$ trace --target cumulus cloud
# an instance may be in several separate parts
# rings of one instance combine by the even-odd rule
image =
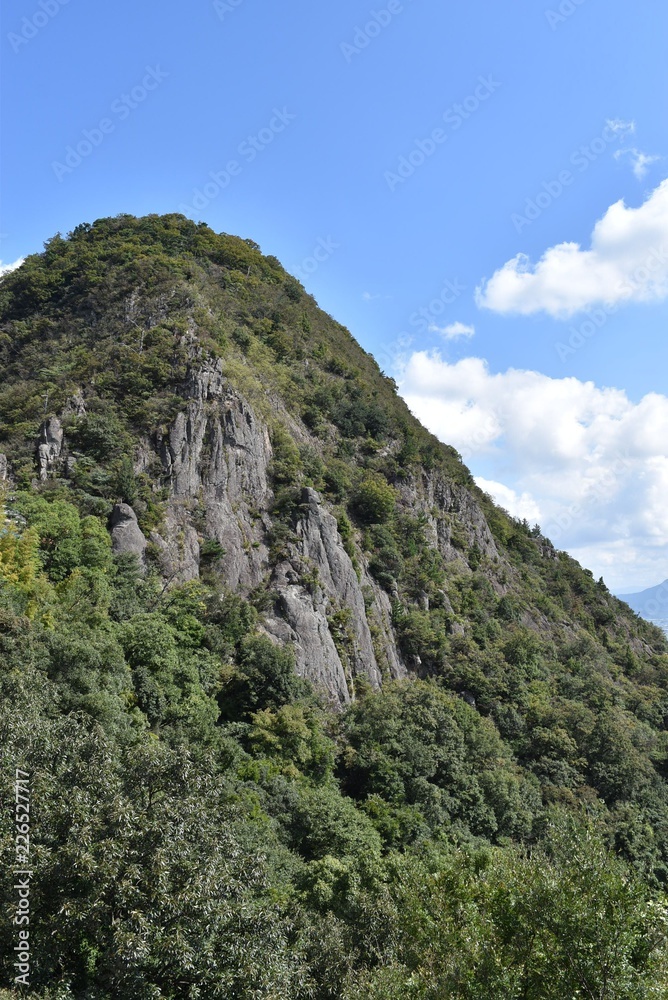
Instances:
[[[621,200],[610,207],[594,227],[590,249],[585,250],[576,242],[564,242],[548,249],[535,265],[522,253],[507,262],[476,290],[477,306],[500,313],[529,315],[543,311],[557,318],[567,318],[579,311],[599,305],[616,307],[624,303],[660,300],[668,298],[668,180],[664,180],[639,208],[630,208]]]
[[[23,262],[25,258],[20,258],[13,262],[8,264],[4,264],[0,260],[0,278],[6,274],[11,272],[15,270],[20,267]]]
[[[668,577],[668,457],[665,444],[668,439],[668,397],[652,392],[635,404],[622,390],[600,387],[573,377],[554,379],[536,372],[511,369],[494,375],[482,359],[470,357],[451,364],[436,352],[411,353],[401,373],[400,390],[415,415],[442,440],[457,448],[474,471],[482,488],[514,515],[538,523],[560,548],[565,548],[614,588],[650,586]]]
[[[648,155],[634,147],[633,148],[616,150],[614,157],[618,160],[624,157],[629,157],[634,175],[638,180],[643,180],[647,173],[650,165],[661,158],[657,155]]]
[[[475,477],[476,484],[485,492],[489,494],[496,502],[513,516],[520,519],[526,520],[532,524],[538,523],[541,519],[540,508],[533,497],[529,493],[525,492],[520,495],[514,490],[504,484],[488,480],[481,477]]]
[[[443,327],[433,324],[428,327],[429,332],[438,333],[447,340],[452,340],[460,338],[472,338],[475,334],[475,327],[472,325],[468,325],[458,321]]]

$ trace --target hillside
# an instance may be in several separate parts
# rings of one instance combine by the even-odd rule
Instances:
[[[588,995],[641,997],[665,984],[661,905],[668,869],[668,647],[665,637],[529,524],[516,521],[477,488],[459,456],[420,426],[371,356],[257,245],[175,216],[104,219],[57,237],[0,282],[0,622],[3,790],[12,799],[15,767],[32,774],[33,984],[60,997],[354,997],[564,997],[587,985]],[[12,985],[12,887],[3,888],[3,984]],[[5,816],[2,846],[8,871],[15,843]],[[618,992],[600,992],[601,979],[622,984]],[[608,907],[606,936],[600,937],[600,907]]]

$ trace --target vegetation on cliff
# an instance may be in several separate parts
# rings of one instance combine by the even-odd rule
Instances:
[[[31,773],[31,985],[42,997],[231,998],[472,998],[662,997],[668,989],[668,735],[668,648],[661,632],[641,620],[531,525],[512,519],[476,488],[457,454],[421,428],[371,357],[256,245],[174,216],[120,216],[56,237],[0,283],[0,451],[8,458],[8,477],[0,483],[0,770],[3,801],[13,803],[15,768]],[[137,471],[137,455],[184,410],[189,374],[211,358],[269,427],[272,447],[270,508],[266,514],[267,579],[252,589],[228,587],[222,546],[201,528],[198,579],[165,580],[155,545],[148,546],[145,566],[130,552],[113,553],[108,521],[114,504],[131,504],[146,537],[162,526],[170,498],[170,478],[156,458]],[[360,673],[350,677],[350,704],[332,713],[317,682],[297,675],[291,643],[278,643],[265,625],[282,612],[269,572],[295,543],[304,516],[303,489],[315,490],[335,516],[341,544],[360,574],[367,572],[391,610],[392,636],[408,676],[385,679],[379,691]],[[16,892],[11,877],[0,884],[0,967],[3,985],[13,986]],[[68,450],[38,478],[37,451],[42,422],[54,414],[61,419]],[[350,607],[333,608],[327,624],[344,663],[351,641]],[[3,810],[0,849],[5,873],[14,868],[13,810]],[[300,583],[305,593],[318,588],[317,574],[305,566]],[[439,489],[455,498],[448,509],[433,510]],[[366,588],[369,622],[380,598]]]

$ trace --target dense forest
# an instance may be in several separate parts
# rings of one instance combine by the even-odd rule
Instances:
[[[637,616],[533,526],[512,518],[478,489],[454,449],[440,443],[417,422],[372,357],[257,245],[172,215],[103,219],[53,239],[0,282],[0,748],[1,764],[0,997],[58,998],[368,1000],[630,1000],[668,997],[668,644],[660,631]],[[17,772],[29,805],[29,923],[17,925]],[[15,984],[18,930],[29,927],[30,984]],[[130,534],[114,529],[120,511]]]

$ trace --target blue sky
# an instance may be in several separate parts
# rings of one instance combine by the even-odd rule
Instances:
[[[2,15],[3,166],[0,258],[7,264],[36,249],[52,234],[109,214],[184,211],[220,230],[251,237],[302,277],[307,288],[394,374],[419,417],[463,452],[475,474],[512,512],[535,519],[615,588],[650,585],[668,575],[668,520],[660,504],[668,426],[668,311],[662,260],[645,288],[637,276],[652,249],[660,254],[668,169],[666,125],[668,7],[659,0],[634,7],[620,0],[518,0],[508,5],[479,0],[447,5],[440,0],[340,0],[335,4],[257,0],[84,4],[82,0],[7,0]],[[598,257],[587,256],[594,227],[622,199],[627,209],[609,216]],[[565,242],[580,244],[564,275],[547,252]],[[603,321],[585,337],[581,324],[604,305]],[[620,274],[633,287],[615,298],[606,291]],[[522,252],[532,263],[505,269]],[[642,437],[650,419],[652,447]],[[547,254],[541,274],[532,269]]]

